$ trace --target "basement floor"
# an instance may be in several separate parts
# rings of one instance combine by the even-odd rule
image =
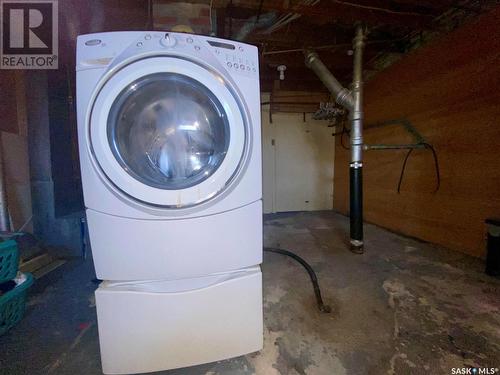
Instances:
[[[263,264],[265,341],[263,351],[230,360],[160,373],[170,375],[309,374],[452,374],[452,368],[473,367],[500,368],[500,281],[484,275],[482,261],[398,235],[372,225],[365,225],[366,251],[365,255],[355,255],[346,250],[348,218],[331,212],[270,215],[265,220],[265,244],[292,250],[309,261],[317,272],[325,301],[334,308],[331,314],[321,313],[317,310],[311,285],[305,271],[291,259],[278,254],[266,253]],[[37,282],[32,290],[26,315],[23,321],[0,339],[0,374],[31,374],[86,375],[101,374],[94,297],[94,275],[91,261],[71,261]]]

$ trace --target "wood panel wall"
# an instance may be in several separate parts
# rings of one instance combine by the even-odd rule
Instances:
[[[365,104],[366,124],[400,118],[408,118],[423,136],[434,146],[438,154],[441,172],[441,189],[434,194],[435,175],[430,151],[418,150],[410,156],[400,194],[396,190],[405,151],[366,151],[364,166],[364,186],[365,220],[404,234],[480,257],[485,256],[485,218],[500,215],[500,7],[481,17],[413,52],[372,79],[366,86]],[[339,146],[336,153],[334,209],[348,214],[348,170],[349,152]],[[400,143],[410,140],[405,132],[396,126],[365,130],[365,143]],[[340,145],[340,137],[335,141]]]

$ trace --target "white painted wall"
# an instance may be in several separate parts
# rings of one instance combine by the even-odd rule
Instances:
[[[265,105],[262,110],[263,168],[263,196],[265,213],[295,211],[330,210],[333,206],[334,146],[333,128],[329,128],[327,121],[316,121],[311,119],[311,114],[306,114],[306,122],[303,121],[303,114],[287,113],[273,113],[273,124],[269,120],[269,109]]]

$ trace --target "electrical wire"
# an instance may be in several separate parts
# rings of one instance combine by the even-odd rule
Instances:
[[[345,149],[346,150],[350,150],[350,147],[344,145],[344,134],[348,134],[349,136],[349,132],[346,127],[346,118],[344,117],[342,124],[342,128],[340,137],[340,141],[341,147]]]
[[[210,0],[209,7],[209,11],[210,27],[210,34],[214,33],[213,32],[213,25],[212,14],[213,0]]]
[[[148,20],[147,22],[146,29],[151,30],[155,29],[154,28],[153,11],[153,0],[148,0],[148,11],[147,9],[148,15]]]
[[[229,0],[228,10],[229,16],[229,31],[228,38],[231,38],[232,36],[232,25],[233,7],[233,0]]]
[[[433,194],[439,191],[441,183],[440,170],[439,162],[438,158],[437,153],[432,145],[426,142],[420,143],[419,144],[424,146],[426,150],[431,150],[434,162],[435,175],[436,179],[436,185]],[[414,149],[410,147],[404,159],[401,170],[397,186],[397,193],[400,194],[401,192],[401,188],[407,165],[408,160]],[[342,123],[342,129],[340,132],[340,144],[342,148],[346,150],[350,150],[350,148],[344,144],[344,133],[349,135],[349,131],[346,126],[346,119],[344,116]],[[333,134],[338,136],[338,133]]]
[[[436,177],[436,186],[434,192],[435,194],[440,188],[441,183],[440,170],[439,163],[437,154],[434,148],[431,144],[425,143],[424,142],[425,148],[431,150],[431,151],[433,155],[435,169]]]
[[[346,126],[346,117],[345,115],[342,119],[342,128],[340,132],[336,132],[331,135],[335,136],[340,135],[340,143],[343,149],[348,150],[351,148],[346,146],[345,147],[343,138],[344,134],[348,134],[349,136],[350,131]]]
[[[400,174],[400,175],[397,187],[397,193],[400,194],[401,185],[402,183],[406,167],[409,157],[413,151],[414,149],[412,148],[410,149],[409,149],[404,159],[404,160]]]
[[[392,14],[406,15],[421,16],[428,16],[425,14],[416,12],[404,11],[399,11],[386,8],[364,5],[361,4],[338,0],[332,0],[332,2],[343,5],[348,6],[364,9]]]
[[[436,193],[440,188],[441,183],[440,179],[440,169],[437,154],[434,148],[431,144],[427,143],[422,143],[426,149],[431,151],[433,156],[434,164],[436,179],[436,186],[433,193]],[[405,172],[408,160],[414,149],[412,148],[408,150],[403,162],[399,179],[397,187],[397,193],[400,194],[402,182],[404,177]]]
[[[273,32],[281,28],[295,20],[301,17],[302,15],[298,13],[287,13],[287,14],[280,16],[276,22],[272,25],[267,28],[264,33],[268,34]],[[312,6],[316,5],[319,1],[320,0],[305,0],[296,5],[300,6]]]

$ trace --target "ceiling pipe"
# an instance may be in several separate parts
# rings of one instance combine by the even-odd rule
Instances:
[[[363,228],[363,208],[362,185],[362,173],[363,139],[362,135],[363,123],[363,94],[362,65],[364,42],[365,37],[362,25],[358,24],[356,28],[356,33],[353,40],[354,58],[352,90],[344,88],[321,61],[316,53],[309,51],[305,51],[306,65],[313,70],[335,98],[336,102],[349,110],[351,123],[350,142],[351,155],[350,160],[350,247],[352,252],[359,254],[364,253]]]
[[[246,20],[242,27],[234,37],[235,40],[240,41],[244,41],[250,33],[257,29],[261,28],[266,27],[271,24],[276,20],[276,14],[273,12],[269,12],[271,13],[260,14],[253,16]]]
[[[306,66],[313,70],[334,97],[336,102],[351,111],[354,109],[354,99],[350,90],[342,86],[338,80],[333,75],[323,63],[315,52],[305,50],[305,60]]]

